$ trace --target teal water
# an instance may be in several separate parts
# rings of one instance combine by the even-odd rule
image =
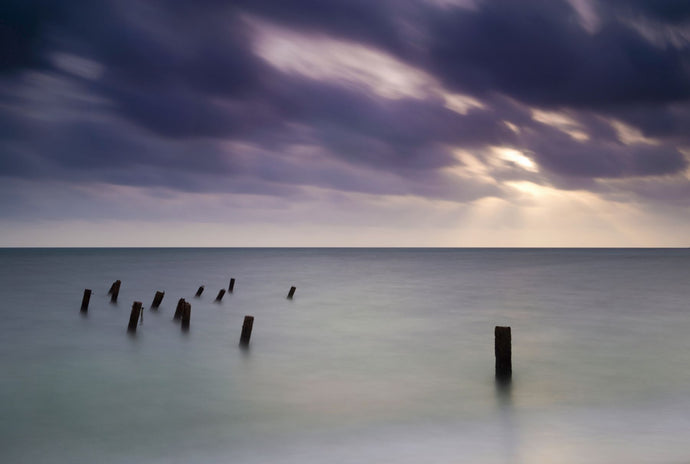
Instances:
[[[690,250],[405,249],[0,249],[0,418],[0,462],[5,463],[383,463],[690,463]],[[493,376],[493,326],[512,326],[514,381],[509,389],[497,389]],[[181,296],[192,303],[191,330],[186,334],[170,319]],[[133,300],[145,303],[144,321],[134,337],[125,332]],[[237,347],[245,314],[256,316],[249,351]],[[238,279],[234,291],[219,304],[212,301],[232,276]],[[118,304],[110,305],[106,292],[115,279],[123,280]],[[78,313],[84,287],[94,291],[86,318]],[[156,290],[166,291],[159,312],[148,309]],[[285,298],[290,285],[298,287],[293,301]],[[199,300],[192,297],[201,283],[207,288]]]

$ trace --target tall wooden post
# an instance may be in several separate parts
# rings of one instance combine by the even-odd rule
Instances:
[[[253,326],[254,316],[246,315],[244,319],[242,329],[240,341],[240,346],[245,347],[249,345],[251,334]]]
[[[200,297],[204,290],[204,286],[203,285],[199,287],[195,295],[195,297]]]
[[[132,333],[136,332],[140,316],[142,305],[142,303],[135,301],[133,304],[130,316],[128,327],[128,332]]]
[[[153,301],[151,305],[151,309],[158,309],[162,301],[165,294],[165,292],[157,291],[156,292]]]
[[[109,292],[111,296],[111,302],[113,303],[117,302],[117,300],[119,293],[121,284],[121,280],[118,280],[113,283]]]
[[[295,293],[296,289],[296,287],[294,286],[292,286],[289,291],[288,295],[287,296],[288,299],[292,299]]]
[[[184,331],[188,331],[190,326],[191,312],[191,304],[185,301],[184,305],[181,324],[181,329]]]
[[[83,314],[88,312],[88,306],[90,301],[90,297],[92,292],[90,289],[85,289],[84,292],[80,310]]]
[[[509,327],[495,326],[495,371],[496,379],[500,381],[509,381],[512,376],[512,363],[511,328]]]
[[[235,278],[231,278],[229,284],[228,291],[229,293],[233,293],[235,284]]]
[[[224,294],[225,296],[226,291],[225,289],[221,289],[218,294],[215,300],[216,302],[220,302],[223,298]]]

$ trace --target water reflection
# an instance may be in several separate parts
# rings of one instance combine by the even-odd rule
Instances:
[[[519,446],[520,440],[518,426],[515,416],[513,400],[513,393],[514,385],[511,378],[503,378],[497,377],[495,380],[495,394],[498,413],[499,425],[499,441],[502,445],[503,451],[503,462],[517,464],[522,463]]]
[[[511,378],[504,378],[496,377],[495,382],[495,394],[499,410],[512,409],[512,397],[513,383]]]

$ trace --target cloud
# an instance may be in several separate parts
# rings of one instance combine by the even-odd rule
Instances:
[[[673,48],[659,49],[630,28],[614,20],[605,21],[596,33],[587,32],[575,19],[576,14],[568,3],[556,1],[529,0],[522,2],[494,0],[481,3],[475,11],[462,9],[430,15],[430,29],[433,33],[429,49],[432,68],[447,86],[479,95],[498,91],[535,106],[556,107],[566,105],[577,108],[604,108],[611,105],[650,103],[665,103],[690,98],[690,76],[686,65],[687,51]]]
[[[656,0],[652,1],[640,0],[612,0],[608,2],[608,6],[625,13],[649,17],[664,22],[674,24],[684,23],[690,21],[690,5],[687,1],[681,0]]]
[[[682,37],[687,30],[687,2],[524,0],[443,1],[255,0],[179,2],[162,0],[148,1],[59,2],[10,0],[3,3],[0,30],[0,175],[19,190],[44,184],[84,186],[103,185],[197,194],[255,195],[303,200],[316,190],[351,195],[374,195],[469,203],[484,199],[519,203],[514,184],[523,181],[546,188],[587,190],[616,199],[643,198],[651,203],[676,198],[687,190],[688,157],[681,151],[690,145],[690,47],[680,39],[661,44],[639,28]]]

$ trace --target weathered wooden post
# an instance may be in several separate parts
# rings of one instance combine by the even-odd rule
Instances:
[[[135,301],[133,304],[131,312],[130,317],[128,328],[128,332],[132,333],[136,332],[140,316],[142,305],[142,303]]]
[[[216,302],[220,302],[225,294],[226,292],[226,290],[225,289],[221,289],[218,294],[215,300]]]
[[[228,291],[229,293],[233,293],[235,284],[235,278],[231,278],[229,284]]]
[[[190,326],[191,310],[191,304],[185,301],[184,305],[182,317],[181,328],[184,331],[188,331]]]
[[[113,303],[117,302],[117,300],[119,293],[121,284],[121,280],[118,280],[113,283],[109,292],[111,296],[111,302]]]
[[[162,301],[165,294],[165,292],[157,291],[156,292],[153,301],[151,305],[151,309],[158,309]]]
[[[294,286],[292,286],[289,291],[288,295],[287,296],[288,299],[292,299],[295,293],[296,289],[296,287]]]
[[[240,346],[245,347],[249,345],[251,334],[253,326],[254,316],[246,315],[244,319],[242,329],[240,341]]]
[[[186,302],[184,298],[180,298],[177,305],[174,315],[174,320],[181,320],[183,314],[184,308]]]
[[[90,289],[85,289],[84,292],[80,310],[83,314],[88,312],[88,306],[90,301],[90,297],[92,292]]]
[[[500,381],[510,381],[512,374],[512,367],[511,328],[509,327],[495,326],[495,371],[496,379]]]
[[[204,286],[203,285],[199,287],[195,295],[195,297],[200,297],[204,290]]]

